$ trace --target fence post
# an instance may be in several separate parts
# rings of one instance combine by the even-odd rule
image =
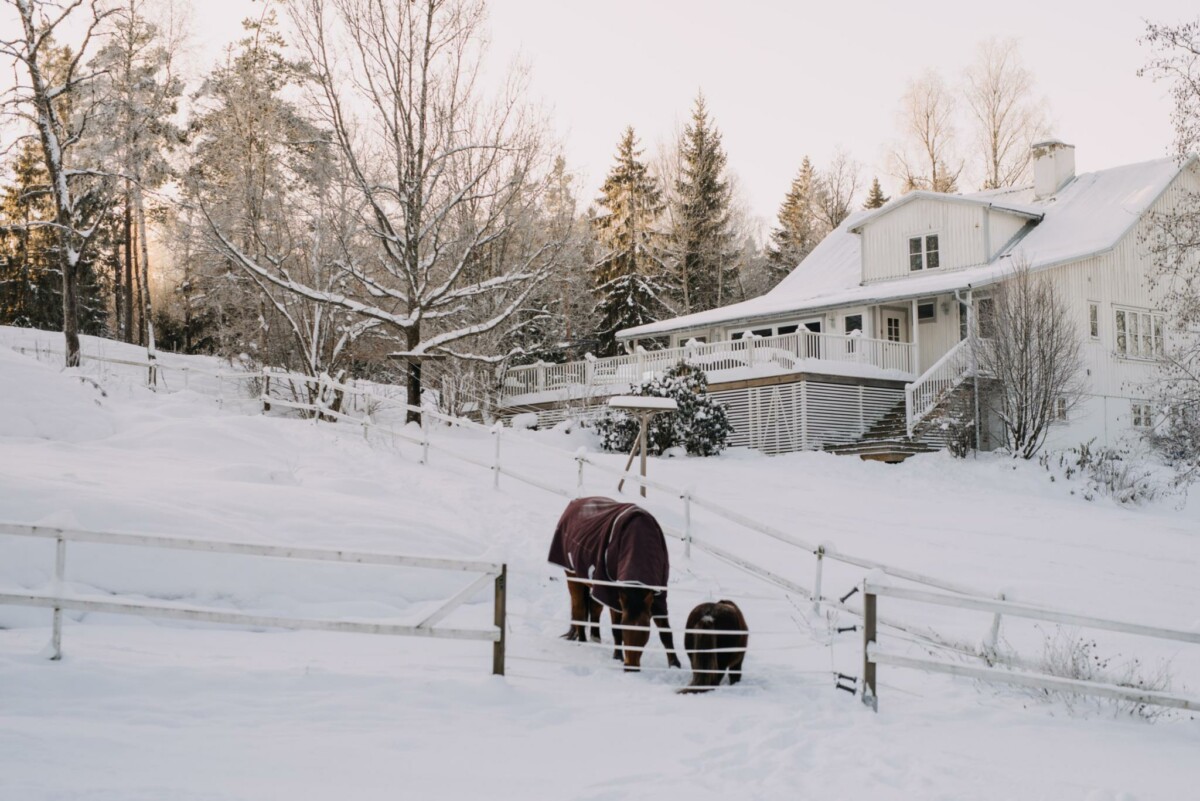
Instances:
[[[583,493],[584,479],[585,448],[581,447],[575,452],[575,458],[577,465],[576,498],[581,497]]]
[[[495,581],[494,610],[494,621],[499,630],[499,639],[493,643],[493,675],[505,675],[506,612],[506,585],[507,567],[506,563],[501,565],[500,572]]]
[[[863,652],[864,661],[863,668],[862,702],[878,712],[878,703],[876,687],[876,665],[870,658],[870,650],[876,641],[876,595],[869,591],[869,584],[864,580],[863,587],[864,598],[863,603],[864,647]]]
[[[494,445],[493,478],[493,488],[499,490],[501,463],[501,434],[503,430],[503,422],[497,422],[492,429],[492,434],[495,439]]]
[[[270,411],[270,404],[269,400],[270,396],[270,374],[268,369],[264,366],[263,373],[262,411],[263,415]]]
[[[823,558],[825,553],[825,549],[824,545],[819,545],[815,553],[816,559],[816,567],[813,594],[813,612],[819,615],[822,586]]]
[[[690,487],[685,489],[681,497],[684,505],[684,549],[685,557],[690,558],[691,554],[692,535],[691,524],[691,501],[692,491]]]
[[[991,629],[986,647],[985,658],[990,664],[993,660],[997,650],[1002,614],[998,612],[994,614]],[[1002,601],[1006,600],[1006,594],[1002,592],[998,594],[998,599]]]
[[[56,547],[54,585],[55,594],[61,596],[63,592],[63,583],[65,574],[66,540],[60,535],[56,540]],[[55,606],[53,612],[52,637],[52,651],[50,659],[56,661],[62,658],[61,642],[62,638],[62,608]]]
[[[425,465],[428,464],[429,441],[429,414],[427,409],[421,409],[422,450],[422,455],[421,464]]]
[[[371,424],[371,416],[369,412],[364,412],[362,420],[362,424],[364,440],[369,442],[369,427]]]

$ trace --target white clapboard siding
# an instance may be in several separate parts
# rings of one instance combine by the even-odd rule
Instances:
[[[827,445],[845,444],[856,440],[904,399],[903,390],[898,388],[871,387],[808,381],[773,386],[719,391],[711,396],[725,408],[734,431],[730,439],[730,446],[752,448],[771,455],[822,448]]]

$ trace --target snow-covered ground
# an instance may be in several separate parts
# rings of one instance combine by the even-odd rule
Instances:
[[[2,345],[60,342],[47,334],[0,328],[0,521],[496,560],[510,564],[508,676],[493,678],[488,644],[357,635],[250,631],[94,614],[68,616],[62,662],[47,662],[48,611],[0,606],[0,799],[139,799],[624,798],[1034,799],[1116,801],[1194,798],[1200,785],[1200,723],[1184,713],[1150,723],[1114,714],[1107,703],[1048,703],[1018,691],[881,666],[879,714],[834,688],[833,673],[861,674],[861,634],[831,632],[856,621],[847,615],[822,614],[747,574],[672,542],[672,621],[677,630],[694,603],[726,596],[740,602],[753,632],[744,683],[704,696],[675,695],[687,672],[669,671],[655,638],[643,674],[623,674],[606,649],[566,643],[567,590],[544,558],[563,498],[505,477],[495,492],[489,472],[435,450],[421,466],[418,447],[361,428],[258,415],[258,405],[200,380],[156,395],[135,385],[139,370],[93,364],[65,372]],[[1052,481],[1040,467],[992,458],[958,462],[936,453],[894,467],[817,453],[769,458],[742,451],[711,459],[653,459],[650,474],[814,542],[1026,601],[1167,627],[1200,630],[1200,512],[1177,496],[1135,509],[1081,498],[1073,482]],[[66,569],[70,589],[275,614],[416,622],[465,583],[463,575],[92,545],[71,545]],[[502,444],[504,466],[555,486],[574,488],[573,451],[590,443],[584,432],[508,432]],[[695,511],[695,534],[807,586],[812,584],[812,557]],[[1175,690],[1200,694],[1200,649],[1081,631],[1114,666],[1136,656],[1151,668],[1170,658]],[[0,535],[0,587],[47,588],[54,565],[51,544]],[[970,643],[986,636],[991,617],[882,601],[880,611]],[[1035,660],[1055,627],[1004,620],[1008,646]],[[493,444],[486,435],[439,428],[434,439],[445,448],[490,463]],[[445,621],[475,627],[492,617],[489,591]],[[825,595],[842,595],[863,574],[831,563],[825,570]],[[683,524],[678,500],[651,496],[644,503],[670,525]],[[85,347],[137,360],[137,349],[87,339]],[[613,495],[613,481],[589,469],[586,490]],[[925,648],[884,631],[883,643],[926,655]]]

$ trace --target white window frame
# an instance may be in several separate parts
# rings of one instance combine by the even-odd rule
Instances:
[[[917,319],[919,324],[936,323],[938,318],[938,302],[936,298],[917,301]],[[931,317],[922,318],[920,314],[920,307],[927,305],[932,307],[933,313]]]
[[[1162,313],[1140,308],[1114,306],[1114,350],[1118,358],[1142,361],[1152,361],[1162,357],[1164,350],[1164,339],[1165,317]]]
[[[1068,405],[1068,399],[1064,396],[1060,395],[1055,398],[1054,418],[1056,422],[1067,422],[1069,418]]]
[[[1130,414],[1131,427],[1139,429],[1149,429],[1153,427],[1153,419],[1154,413],[1153,404],[1147,401],[1131,401]]]
[[[940,265],[940,232],[932,231],[908,237],[908,249],[907,254],[909,271],[914,272],[932,269],[938,269]],[[913,265],[913,256],[921,255],[921,265],[917,267]],[[928,241],[932,238],[937,241],[936,247],[930,249]],[[930,266],[929,261],[930,254],[934,254],[937,263]],[[919,243],[920,251],[912,250],[914,240]]]
[[[1096,341],[1100,340],[1100,303],[1089,301],[1087,305],[1088,311],[1088,323],[1089,339]]]

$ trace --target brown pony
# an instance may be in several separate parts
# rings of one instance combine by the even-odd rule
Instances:
[[[719,685],[724,674],[728,672],[730,686],[741,680],[743,662],[748,642],[748,629],[742,612],[733,601],[721,600],[714,603],[708,602],[697,605],[688,616],[685,635],[685,649],[694,673],[689,687],[681,689],[679,693],[692,693],[707,692]]]
[[[558,522],[549,553],[549,561],[566,569],[571,603],[571,628],[563,637],[576,641],[588,641],[589,627],[592,640],[600,642],[599,620],[601,605],[610,609],[615,644],[614,659],[623,659],[626,671],[639,670],[643,649],[649,640],[651,620],[659,629],[670,667],[680,667],[669,625],[666,590],[669,573],[669,562],[664,536],[654,517],[636,505],[599,497],[571,500]]]

